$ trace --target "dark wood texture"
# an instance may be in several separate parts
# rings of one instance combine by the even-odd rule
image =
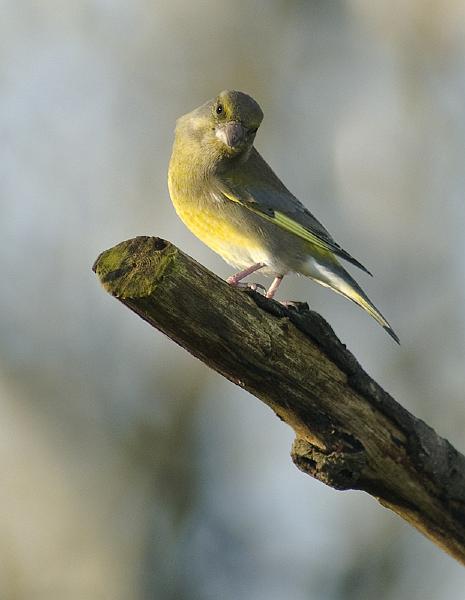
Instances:
[[[231,287],[167,241],[150,237],[136,237],[104,252],[97,259],[93,268],[107,292],[208,365],[270,406],[280,418],[294,429],[296,436],[292,451],[293,462],[303,471],[338,490],[356,489],[365,491],[406,520],[465,565],[465,457],[423,422],[409,413],[368,376],[321,316],[311,310],[287,308],[254,292],[245,293]]]

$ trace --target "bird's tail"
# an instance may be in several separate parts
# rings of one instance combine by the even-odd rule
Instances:
[[[400,343],[399,339],[386,319],[374,305],[370,300],[362,289],[358,284],[336,259],[332,258],[323,264],[312,260],[308,263],[308,267],[303,273],[318,283],[333,290],[352,301],[363,309],[375,319],[398,344]]]

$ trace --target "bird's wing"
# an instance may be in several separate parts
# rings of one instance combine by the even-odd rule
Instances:
[[[367,269],[340,246],[334,240],[324,227],[297,198],[291,194],[257,152],[254,171],[254,177],[248,176],[247,169],[241,169],[240,176],[234,178],[226,176],[216,178],[215,183],[216,192],[221,194],[226,199],[238,203],[285,230],[305,240],[321,249],[328,251],[349,262],[371,275]],[[257,180],[257,171],[259,176]]]

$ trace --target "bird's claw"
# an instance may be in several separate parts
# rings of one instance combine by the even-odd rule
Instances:
[[[244,290],[249,290],[261,292],[266,293],[266,287],[258,283],[239,282],[235,282],[227,280],[228,283],[233,286],[239,289]]]
[[[262,291],[265,294],[267,290],[266,287],[258,283],[251,283],[247,284],[247,283],[243,285],[247,286],[245,287],[253,291],[258,291],[258,292]]]
[[[299,313],[306,312],[310,310],[309,306],[307,302],[295,301],[280,301],[280,304],[289,309],[294,310]]]

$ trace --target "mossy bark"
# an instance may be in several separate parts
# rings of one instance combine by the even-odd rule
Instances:
[[[368,376],[321,316],[311,310],[287,308],[254,292],[244,293],[228,285],[171,244],[158,238],[139,237],[122,243],[100,254],[93,268],[106,290],[140,316],[208,365],[270,406],[297,433],[291,455],[298,468],[336,489],[356,489],[365,491],[409,522],[447,552],[465,564],[465,458],[428,426],[403,408],[372,379]]]

